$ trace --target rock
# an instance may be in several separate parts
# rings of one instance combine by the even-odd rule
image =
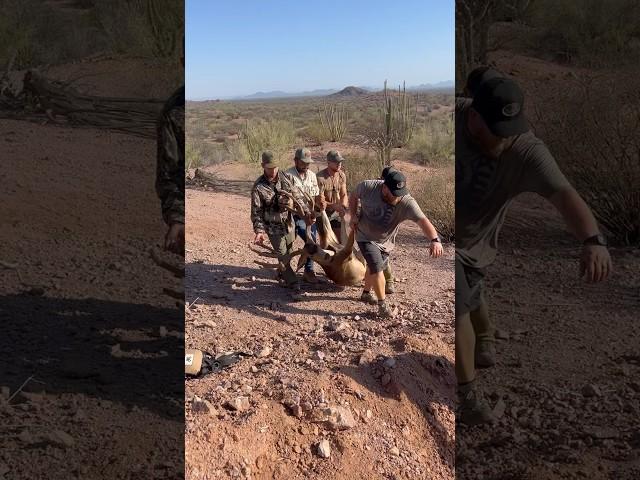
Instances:
[[[365,416],[367,419],[371,419],[373,415],[371,410],[369,409],[367,409],[365,415]]]
[[[386,368],[391,369],[395,368],[396,364],[397,363],[395,359],[391,357],[389,357],[383,362],[383,366]]]
[[[225,403],[226,406],[234,411],[243,412],[249,409],[250,405],[248,397],[243,396],[239,396]]]
[[[75,444],[75,440],[70,435],[63,431],[59,430],[55,430],[45,435],[47,436],[42,439],[46,442],[52,445],[67,448],[71,447]]]
[[[296,444],[293,448],[293,451],[298,454],[302,453],[302,448],[300,447],[301,446]]]
[[[291,412],[293,416],[297,418],[301,418],[303,415],[303,408],[299,405],[295,405],[291,407]]]
[[[258,358],[264,358],[268,356],[272,353],[272,348],[269,346],[264,346],[257,355]]]
[[[496,329],[494,333],[494,338],[501,340],[509,340],[509,334],[507,331],[499,329]]]
[[[317,446],[318,455],[322,458],[329,458],[331,454],[331,449],[330,444],[327,439],[320,441]]]
[[[317,361],[322,361],[324,360],[326,356],[324,352],[317,350],[319,351],[314,352],[313,359]]]
[[[350,410],[345,407],[338,406],[326,408],[323,412],[326,419],[324,423],[327,428],[334,431],[341,430],[346,430],[355,427],[356,422]]]
[[[160,326],[159,329],[159,336],[162,337],[166,337],[168,332],[166,327],[162,326]]]
[[[493,409],[493,413],[495,417],[495,418],[499,419],[503,417],[505,412],[506,408],[505,402],[501,399],[499,399]]]
[[[251,370],[252,373],[256,373],[260,370],[255,366],[256,365],[252,366],[250,370]]]
[[[253,388],[249,385],[243,385],[241,388],[241,392],[245,395],[249,395],[253,390]]]
[[[400,452],[398,448],[396,447],[392,447],[389,451],[390,454],[395,456],[399,456],[400,454]]]
[[[192,411],[196,413],[201,413],[213,415],[217,414],[216,410],[212,403],[207,400],[201,398],[195,395],[192,401]]]
[[[600,388],[597,386],[592,384],[588,384],[582,388],[582,395],[585,397],[599,397],[601,394]]]
[[[362,318],[358,315],[357,314],[354,318],[355,321],[360,321],[361,319]]]

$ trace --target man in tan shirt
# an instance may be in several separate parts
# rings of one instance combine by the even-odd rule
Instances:
[[[341,244],[344,239],[341,238],[341,224],[348,209],[348,200],[346,176],[342,168],[344,159],[338,151],[333,150],[328,152],[327,157],[327,167],[316,174],[322,207],[325,208],[333,230]]]

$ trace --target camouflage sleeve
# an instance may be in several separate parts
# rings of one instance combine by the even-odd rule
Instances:
[[[254,187],[251,194],[251,220],[253,227],[255,233],[261,232],[265,232],[266,230],[264,222],[264,206],[261,198],[257,189]]]
[[[184,160],[177,135],[179,134],[170,115],[164,114],[158,123],[157,158],[156,181],[155,186],[157,194],[161,201],[162,215],[165,222],[169,225],[176,223],[184,223],[185,211],[184,188]]]

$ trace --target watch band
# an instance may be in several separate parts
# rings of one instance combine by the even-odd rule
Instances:
[[[608,243],[607,239],[604,235],[600,234],[596,234],[584,240],[583,245],[592,245],[608,247]]]
[[[441,240],[439,236],[436,236],[435,238],[430,241],[432,242],[436,242],[441,243]]]

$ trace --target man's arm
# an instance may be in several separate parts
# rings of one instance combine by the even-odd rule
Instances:
[[[184,196],[184,160],[181,161],[181,154],[175,130],[168,116],[163,116],[158,126],[157,159],[156,179],[155,186],[157,194],[161,201],[162,216],[166,224],[170,226],[177,223],[184,224],[185,209]]]
[[[266,231],[264,221],[264,206],[261,198],[257,189],[258,188],[253,188],[251,195],[251,220],[255,234],[263,233]]]
[[[574,188],[570,186],[562,189],[551,195],[548,199],[561,214],[568,228],[575,237],[582,242],[587,239],[599,233],[598,225],[590,209]],[[588,281],[593,282],[601,281],[607,278],[612,268],[610,256],[606,247],[597,245],[585,245],[582,252],[580,266],[580,275],[582,276],[586,273]]]
[[[431,241],[432,240],[439,236],[438,235],[437,231],[430,221],[425,217],[416,222],[423,232],[426,238]]]

